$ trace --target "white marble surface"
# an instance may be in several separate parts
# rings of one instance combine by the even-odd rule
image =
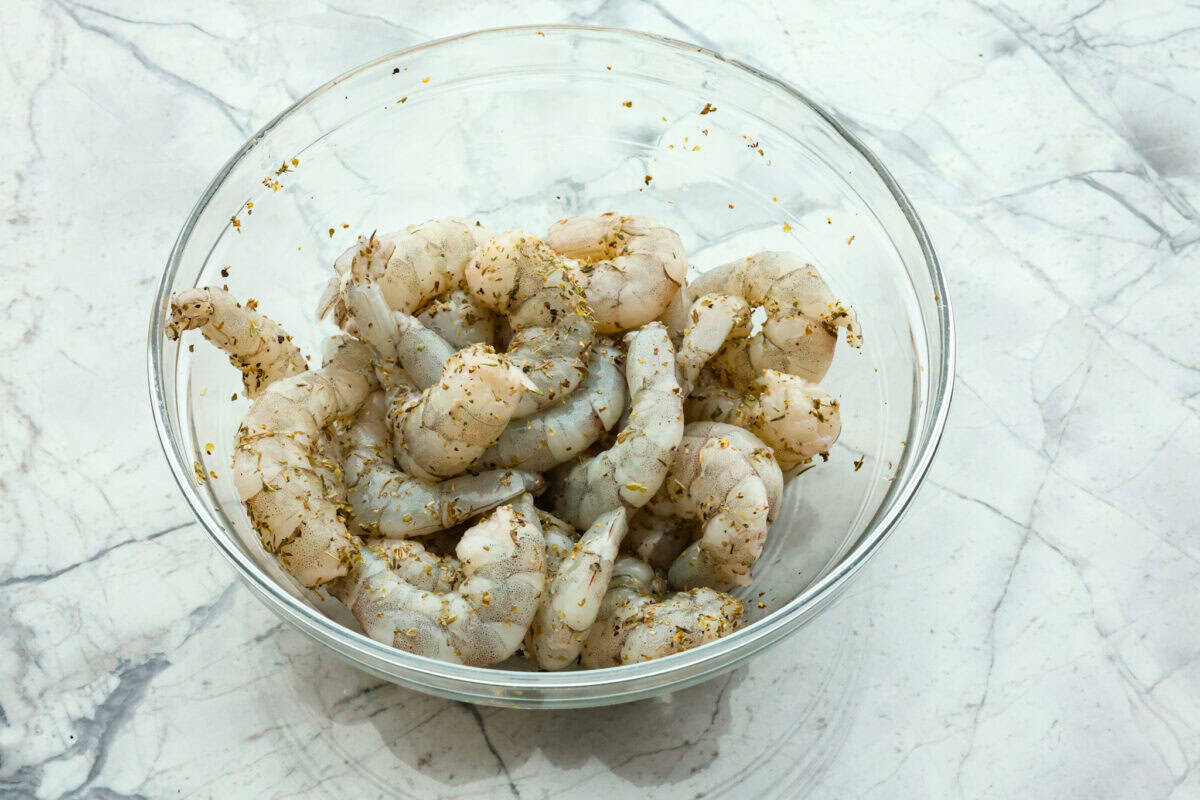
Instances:
[[[628,797],[830,797],[1180,798],[1200,796],[1200,505],[1196,501],[1200,471],[1200,7],[1167,0],[959,1],[916,5],[879,0],[744,3],[655,0],[364,3],[104,0],[7,0],[0,9],[0,346],[0,531],[0,795],[16,797]],[[198,528],[168,475],[148,417],[143,349],[152,290],[171,242],[197,194],[234,147],[301,92],[369,57],[441,35],[500,24],[565,21],[636,27],[693,40],[784,75],[836,110],[881,155],[913,197],[946,267],[958,318],[960,363],[953,414],[938,461],[910,516],[840,602],[788,642],[729,675],[664,700],[585,712],[532,713],[463,706],[401,690],[351,670],[278,621],[247,594]]]

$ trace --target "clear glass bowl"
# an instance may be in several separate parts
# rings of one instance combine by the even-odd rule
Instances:
[[[149,330],[149,376],[155,422],[176,481],[207,531],[253,592],[279,616],[364,670],[415,689],[460,700],[513,706],[570,707],[623,702],[689,685],[722,673],[792,632],[830,603],[896,525],[929,467],[946,419],[953,371],[952,327],[944,282],[927,235],[907,198],[880,162],[826,111],[780,80],[696,46],[642,33],[581,27],[524,27],[471,33],[386,56],[337,78],[294,104],[244,145],[217,174],[184,225],[159,286]],[[170,293],[193,285],[226,284],[240,297],[254,297],[315,359],[330,329],[314,322],[314,307],[336,256],[361,232],[390,229],[448,214],[478,218],[491,228],[543,232],[555,218],[613,210],[661,218],[682,236],[694,272],[764,249],[798,250],[820,267],[838,297],[856,307],[867,342],[860,352],[840,346],[823,386],[842,399],[844,434],[829,460],[790,483],[750,586],[742,592],[749,614],[743,629],[719,641],[669,658],[612,669],[550,673],[453,665],[407,654],[363,637],[345,612],[302,589],[265,556],[232,487],[229,466],[233,433],[246,408],[238,374],[221,354],[194,334],[175,344],[162,334]],[[218,476],[197,482],[194,464]]]

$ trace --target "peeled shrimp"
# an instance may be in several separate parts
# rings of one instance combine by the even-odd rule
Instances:
[[[696,384],[702,369],[721,348],[730,337],[743,338],[749,335],[750,306],[743,298],[733,295],[707,294],[700,297],[690,306],[688,327],[684,331],[677,358],[680,374],[680,383],[685,396],[689,395]]]
[[[537,386],[519,369],[485,343],[473,345],[456,352],[426,329],[410,316],[387,308],[379,284],[355,275],[343,292],[349,318],[360,336],[368,341],[376,354],[375,373],[388,394],[388,417],[394,434],[393,445],[398,466],[408,474],[431,482],[461,474],[498,438],[510,421],[523,395]],[[418,396],[415,390],[423,387],[412,376],[429,382]]]
[[[629,421],[610,448],[576,465],[568,471],[559,484],[555,507],[557,514],[581,529],[588,527],[603,513],[623,506],[632,509],[645,505],[657,492],[672,462],[672,455],[683,434],[682,396],[676,374],[674,349],[665,328],[660,323],[652,322],[627,336],[626,376],[630,394]]]
[[[578,268],[579,281],[586,287],[586,299],[596,318],[598,332],[610,334],[634,329],[658,317],[664,310],[684,282],[687,270],[685,251],[679,236],[660,222],[646,218],[625,216],[611,212],[595,216],[582,216],[560,220],[550,227],[544,242],[552,249],[583,262]]]
[[[432,553],[421,543],[414,540],[392,539],[367,539],[362,543],[376,556],[383,560],[387,568],[393,571],[398,578],[418,590],[437,593],[448,593],[463,579],[462,566],[456,557],[440,557]]]
[[[769,522],[778,508],[783,482],[782,473],[770,449],[753,434],[738,427],[722,423],[702,422],[688,424],[662,489],[648,509],[658,515],[699,519],[703,525],[702,537],[686,549],[671,566],[668,576],[672,586],[678,588],[706,586],[720,590],[750,583],[749,574],[763,547]]]
[[[457,289],[437,297],[420,309],[417,318],[427,328],[437,334],[456,350],[478,343],[495,344],[496,320],[491,310],[475,303],[469,291],[462,289]]]
[[[460,218],[448,217],[407,227],[403,231],[360,237],[354,246],[347,249],[334,262],[335,274],[318,305],[318,318],[331,314],[339,325],[345,321],[345,309],[340,293],[354,276],[366,276],[380,283],[385,300],[392,309],[412,314],[436,296],[460,287],[464,268],[472,250],[490,236],[481,225]]]
[[[617,422],[626,404],[626,383],[620,367],[621,353],[614,345],[599,339],[592,348],[588,364],[588,375],[576,390],[559,403],[529,417],[511,422],[498,439],[475,464],[475,468],[507,467],[535,472],[542,472],[583,453]]]
[[[417,389],[426,389],[440,380],[447,361],[458,349],[427,328],[416,318],[406,313],[391,309],[383,296],[380,284],[366,277],[356,276],[344,288],[342,294],[348,318],[356,334],[374,347],[384,364],[398,364]]]
[[[344,419],[355,413],[367,397],[371,351],[366,345],[344,336],[333,339],[335,348],[322,368],[273,383],[253,403],[236,434],[233,462],[233,481],[266,550],[276,555],[282,566],[306,586],[316,586],[344,574],[357,557],[357,545],[337,513],[340,498],[330,495],[313,461],[323,429],[336,419]]]
[[[692,406],[689,398],[689,411],[706,412],[705,418],[734,424],[752,432],[773,449],[777,461],[785,473],[811,461],[814,456],[827,454],[841,433],[840,403],[817,385],[797,376],[772,370],[765,370],[740,402],[730,407]]]
[[[521,399],[513,418],[521,418],[553,405],[574,391],[585,375],[584,361],[592,341],[593,329],[582,291],[572,278],[567,260],[534,237],[518,233],[505,233],[483,244],[473,253],[465,271],[465,280],[476,302],[507,316],[513,334],[505,354],[510,361],[524,371],[537,388]]]
[[[527,648],[540,667],[547,670],[563,669],[577,659],[588,632],[596,619],[602,599],[606,592],[620,545],[627,529],[625,509],[617,509],[598,518],[548,576],[545,595],[534,618],[527,639]]]
[[[367,400],[344,436],[345,449],[344,470],[348,502],[356,522],[364,528],[385,537],[400,538],[425,535],[449,528],[458,523],[510,501],[524,492],[540,489],[543,483],[538,475],[510,470],[493,470],[475,475],[457,477],[434,483],[409,476],[394,465],[386,416],[386,402],[382,392],[375,390]]]
[[[449,356],[440,381],[422,392],[419,397],[391,409],[390,419],[395,436],[394,448],[398,466],[408,474],[431,481],[452,477],[463,472],[497,440],[508,424],[522,395],[534,386],[526,375],[487,345],[476,344]]]
[[[640,662],[681,652],[715,640],[733,631],[739,626],[744,611],[741,601],[722,593],[705,588],[679,592],[662,601],[661,581],[650,567],[639,560],[627,556],[617,559],[609,587],[602,601],[597,619],[588,633],[582,649],[582,665],[588,668],[610,667]]]
[[[861,332],[854,311],[836,299],[816,269],[794,253],[766,251],[720,266],[700,275],[687,288],[695,296],[716,292],[740,296],[753,305],[762,305],[767,315],[763,330],[747,339],[734,339],[717,355],[713,365],[735,389],[744,390],[766,369],[774,369],[817,382],[826,374],[832,359],[839,327],[846,329],[846,342],[853,347],[861,346]]]
[[[511,656],[520,645],[536,611],[544,587],[545,545],[531,497],[526,494],[510,505],[503,506],[466,531],[455,549],[464,577],[449,591],[424,590],[404,580],[404,572],[390,569],[387,560],[368,548],[361,548],[361,560],[350,574],[330,587],[331,592],[348,606],[369,637],[408,652],[445,661],[485,667]]]
[[[170,303],[170,318],[166,326],[166,335],[176,341],[184,331],[198,328],[206,339],[229,355],[230,362],[242,372],[246,395],[252,399],[257,398],[272,382],[306,372],[307,365],[299,349],[281,326],[255,310],[257,305],[252,299],[244,305],[237,302],[229,292],[217,287],[185,289],[172,295]]]

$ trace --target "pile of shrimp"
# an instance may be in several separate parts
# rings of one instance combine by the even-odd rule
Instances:
[[[367,636],[408,653],[469,665],[492,666],[521,655],[545,670],[612,667],[663,657],[714,641],[739,627],[745,610],[733,592],[750,584],[786,481],[825,457],[841,432],[839,401],[817,386],[829,367],[841,328],[850,347],[862,343],[855,312],[835,298],[815,267],[789,252],[761,252],[708,270],[689,283],[684,245],[675,231],[652,219],[608,213],[556,221],[543,236],[486,230],[481,223],[452,217],[363,237],[338,258],[316,314],[341,330],[329,339],[320,368],[311,366],[283,328],[221,287],[189,289],[172,296],[167,335],[174,340],[196,329],[240,370],[251,405],[234,437],[233,482],[263,546],[300,584],[344,602]]]

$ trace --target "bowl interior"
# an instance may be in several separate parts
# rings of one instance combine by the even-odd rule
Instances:
[[[790,482],[750,588],[742,589],[751,623],[786,611],[798,618],[815,599],[814,583],[831,576],[897,516],[936,444],[948,362],[944,294],[920,230],[874,165],[827,118],[782,85],[692,47],[624,32],[545,28],[480,33],[390,56],[332,82],[274,121],[239,153],[203,198],[172,256],[153,321],[154,389],[178,473],[201,464],[207,480],[182,475],[215,537],[243,554],[305,604],[320,604],[265,557],[232,486],[229,468],[233,434],[247,407],[238,375],[220,352],[191,335],[180,345],[160,338],[166,294],[192,285],[224,285],[284,325],[315,362],[333,326],[314,321],[315,303],[330,275],[332,260],[361,234],[447,215],[474,217],[490,228],[541,233],[558,217],[615,210],[659,218],[681,234],[693,274],[762,249],[796,250],[818,266],[839,298],[856,308],[866,337],[861,352],[841,345],[823,387],[841,399],[843,434],[829,460]],[[371,666],[391,676],[418,660],[398,653]]]

